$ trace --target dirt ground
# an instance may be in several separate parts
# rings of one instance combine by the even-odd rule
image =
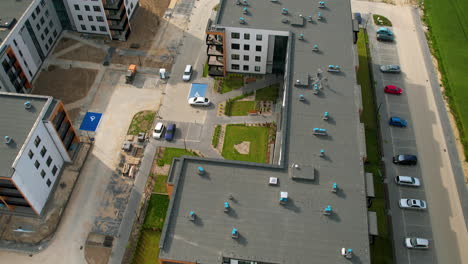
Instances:
[[[56,66],[49,66],[47,70],[42,72],[35,81],[33,87],[32,94],[46,95],[53,96],[54,98],[62,100],[64,104],[70,103],[86,97],[87,94],[94,81],[97,74],[97,70],[78,68],[63,69]]]
[[[88,45],[82,44],[82,46],[78,48],[59,57],[57,58],[62,59],[91,62],[98,63],[102,63],[107,53],[106,51]]]
[[[67,38],[62,38],[57,44],[54,49],[53,54],[55,54],[67,48],[79,43],[81,43],[76,40]]]
[[[115,53],[112,57],[111,62],[113,64],[118,64],[125,65],[134,64],[140,67],[159,68],[164,68],[169,69],[172,67],[173,59],[172,57],[168,57],[166,61],[162,61],[157,57],[150,56],[146,57],[136,56],[123,56],[116,54]]]

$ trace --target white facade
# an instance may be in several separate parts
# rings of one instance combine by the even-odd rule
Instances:
[[[228,72],[251,73],[260,74],[271,73],[273,61],[274,41],[274,36],[288,36],[288,32],[282,31],[276,31],[245,28],[229,27],[225,27],[226,37],[226,68]]]
[[[97,34],[102,34],[110,36],[110,30],[108,25],[106,16],[103,5],[101,0],[65,0],[66,3],[71,14],[70,20],[72,20],[78,32]]]
[[[22,152],[14,167],[15,171],[12,178],[18,188],[36,212],[41,212],[54,186],[65,161],[52,137],[57,136],[49,132],[42,120],[35,128],[31,135],[28,142],[26,142]],[[36,138],[40,139],[40,143],[36,145]],[[30,150],[32,154],[30,158]],[[64,157],[68,159],[69,157]]]
[[[138,1],[140,0],[125,0],[125,4],[128,17],[131,18],[138,5]]]

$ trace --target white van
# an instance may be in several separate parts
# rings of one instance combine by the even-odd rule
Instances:
[[[186,65],[183,75],[182,79],[184,80],[182,81],[190,81],[192,74],[193,70],[192,65]]]

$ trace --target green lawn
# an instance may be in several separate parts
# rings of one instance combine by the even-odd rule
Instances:
[[[203,69],[203,77],[207,77],[208,76],[209,68],[208,64],[206,63],[205,62]]]
[[[231,74],[226,77],[221,79],[222,81],[222,85],[220,93],[226,93],[239,88],[243,87],[244,83],[244,79],[243,75],[237,75]]]
[[[377,25],[382,26],[390,26],[391,28],[392,24],[391,21],[387,18],[383,16],[375,14],[373,16],[374,23]]]
[[[173,158],[184,156],[196,156],[198,155],[194,152],[188,150],[176,148],[165,148],[164,153],[162,158],[157,160],[157,164],[160,166],[166,165],[166,164],[170,165],[172,162]]]
[[[266,163],[267,159],[266,154],[267,154],[268,136],[269,128],[265,127],[256,127],[241,125],[228,125],[226,128],[225,139],[223,147],[222,156],[229,160],[233,160],[248,161],[262,163]],[[249,154],[240,154],[236,149],[235,151],[234,145],[242,143],[244,141],[250,141],[250,150]]]
[[[466,132],[468,128],[468,96],[468,89],[466,89],[468,81],[468,12],[468,1],[464,0],[446,0],[448,1],[424,0],[425,10],[425,20],[429,27],[429,32],[428,36],[435,56],[438,60],[439,69],[443,77],[442,81],[445,89],[445,94],[448,98],[451,109],[455,116],[463,145],[465,154],[465,159],[468,160],[468,138]]]
[[[279,84],[274,84],[267,87],[257,90],[256,93],[255,100],[258,101],[276,101],[277,97],[278,99],[279,88]]]
[[[212,141],[212,145],[215,149],[217,147],[219,143],[219,139],[221,132],[221,127],[222,129],[221,125],[216,125],[216,127],[215,127]]]
[[[150,130],[154,120],[155,115],[155,111],[142,111],[135,114],[135,115],[132,120],[127,133],[129,135],[138,135],[138,133],[142,132],[146,132]]]
[[[250,110],[255,110],[256,102],[254,101],[234,101],[230,107],[231,107],[230,112],[230,116],[246,116]]]
[[[168,195],[156,194],[152,194],[150,198],[149,203],[147,210],[145,219],[143,225],[143,229],[162,230],[164,222],[166,216],[166,212],[169,204],[169,199]]]
[[[166,185],[168,176],[166,175],[156,175],[156,179],[155,184],[153,190],[153,192],[162,193],[166,193],[167,195],[167,187]]]
[[[362,99],[363,103],[363,112],[361,115],[361,120],[365,125],[365,130],[367,157],[367,162],[365,166],[365,172],[373,172],[374,178],[375,197],[369,211],[375,211],[377,214],[379,236],[375,237],[374,244],[370,246],[371,250],[371,257],[372,263],[387,264],[393,263],[392,239],[389,233],[387,219],[385,212],[385,205],[384,186],[380,177],[380,158],[378,136],[376,108],[374,100],[373,90],[369,73],[368,62],[369,59],[366,46],[367,40],[367,35],[362,29],[359,33],[358,41],[359,69],[357,73],[357,77],[358,81],[361,86]]]

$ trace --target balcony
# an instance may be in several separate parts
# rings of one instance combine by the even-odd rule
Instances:
[[[223,62],[222,58],[210,56],[208,60],[208,65],[213,66],[224,66],[224,62]]]
[[[116,30],[123,31],[127,25],[128,23],[128,19],[126,18],[119,22],[111,21],[109,21],[109,28],[112,30]]]
[[[110,10],[106,11],[107,19],[112,20],[116,20],[120,21],[123,17],[126,12],[124,5],[122,5],[120,9],[118,11],[112,10]]]
[[[107,10],[116,10],[120,9],[120,8],[123,4],[123,0],[106,0],[104,3],[104,9]]]
[[[208,73],[211,76],[224,76],[224,67],[220,66],[209,66]]]
[[[223,45],[223,37],[219,35],[214,35],[208,34],[206,38],[206,44],[209,45]]]
[[[222,47],[218,46],[208,46],[207,50],[207,54],[211,56],[223,56],[223,51]]]

